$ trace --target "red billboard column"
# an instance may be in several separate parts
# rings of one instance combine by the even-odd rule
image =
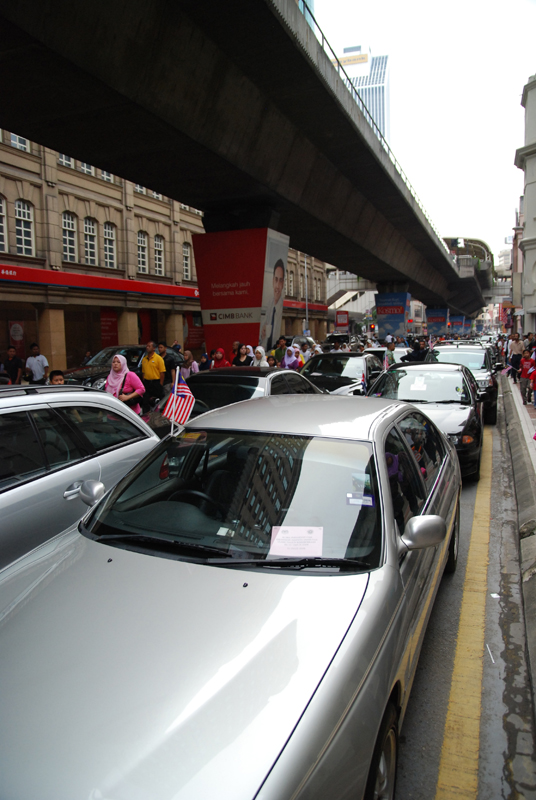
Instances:
[[[222,346],[228,356],[234,340],[254,346],[261,344],[268,350],[274,347],[282,330],[284,287],[287,265],[289,237],[266,228],[202,234],[192,236],[196,264],[202,314],[208,352]]]

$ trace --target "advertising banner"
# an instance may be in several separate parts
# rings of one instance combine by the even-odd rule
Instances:
[[[101,330],[101,347],[104,348],[110,346],[114,346],[118,345],[118,321],[117,312],[113,309],[101,308],[100,314]]]
[[[396,292],[392,293],[376,293],[376,306],[378,329],[378,333],[381,340],[389,334],[397,336],[403,336],[406,331],[407,320],[409,317],[411,294],[404,292]]]
[[[435,336],[439,336],[446,335],[448,331],[449,314],[448,309],[427,309],[426,313],[427,321],[427,329],[428,335]]]
[[[15,347],[16,351],[16,356],[23,359],[25,358],[24,337],[24,321],[8,321],[9,333],[9,345]]]
[[[349,312],[345,311],[337,310],[335,313],[335,328],[337,332],[348,333],[349,325]]]
[[[196,235],[192,236],[197,273],[203,324],[207,351],[221,347],[228,353],[234,340],[254,346],[260,344],[267,350],[272,348],[281,334],[285,278],[287,266],[289,237],[265,228],[239,231],[228,231]]]
[[[450,333],[453,335],[463,335],[464,331],[464,325],[465,317],[462,315],[455,315],[450,317]]]
[[[464,334],[468,334],[471,333],[472,327],[472,319],[468,318],[464,318]]]

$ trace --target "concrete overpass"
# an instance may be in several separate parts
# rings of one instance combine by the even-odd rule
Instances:
[[[475,276],[461,277],[384,143],[379,140],[330,58],[334,57],[324,42],[317,39],[293,0],[93,0],[90,4],[65,0],[0,0],[0,79],[2,86],[0,126],[203,210],[207,231],[269,226],[290,235],[292,246],[389,289],[405,288],[429,306],[449,304],[453,311],[470,315],[479,311],[484,301]]]

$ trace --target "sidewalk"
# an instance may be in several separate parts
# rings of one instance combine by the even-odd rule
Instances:
[[[520,541],[520,563],[529,664],[533,694],[536,703],[536,442],[533,438],[536,428],[536,409],[531,405],[523,406],[518,384],[514,385],[512,381],[505,376],[500,376],[499,393],[503,396],[508,441],[510,447],[517,506]]]

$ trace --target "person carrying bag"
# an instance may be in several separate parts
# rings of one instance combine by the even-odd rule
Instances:
[[[137,414],[141,414],[141,408],[139,402],[140,398],[145,392],[145,388],[139,377],[133,372],[129,370],[124,356],[118,354],[113,358],[110,372],[105,385],[105,391],[111,394],[130,407]]]

